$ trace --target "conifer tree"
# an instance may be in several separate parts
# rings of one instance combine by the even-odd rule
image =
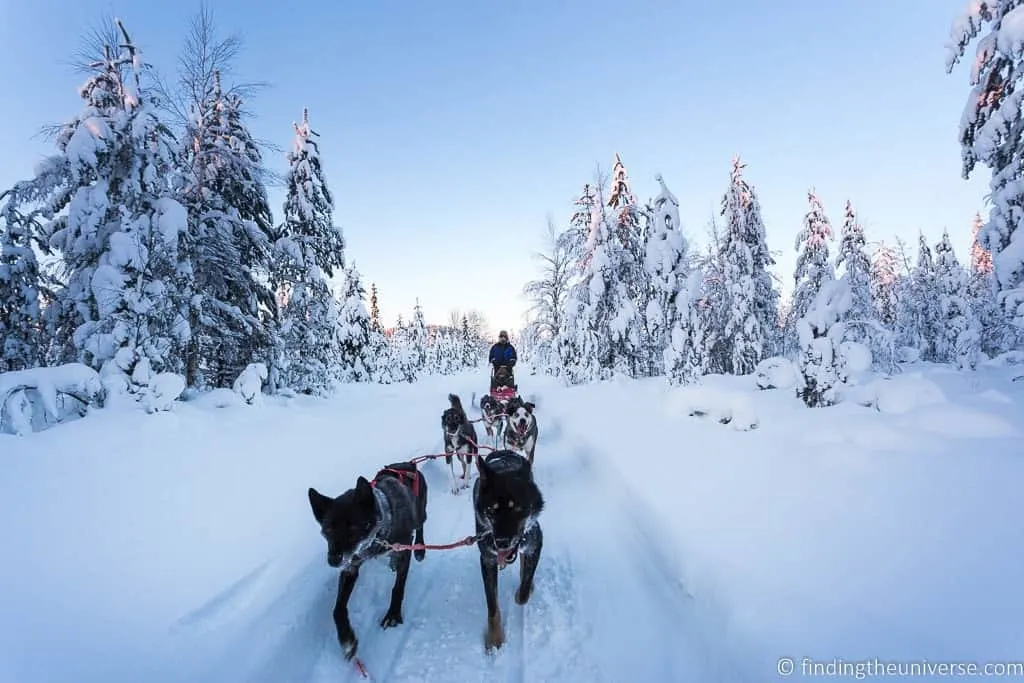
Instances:
[[[962,369],[974,369],[978,363],[981,337],[978,321],[967,297],[967,273],[960,265],[953,250],[948,231],[944,231],[942,239],[935,247],[935,269],[936,289],[939,296],[936,325],[935,354],[937,361],[954,363]]]
[[[959,134],[963,161],[962,176],[967,179],[979,163],[991,170],[989,195],[991,206],[989,218],[978,234],[978,242],[991,253],[996,284],[1002,304],[1015,323],[1024,327],[1024,250],[1019,246],[1022,242],[1020,208],[1024,203],[1024,185],[1019,181],[1024,173],[1024,113],[1019,99],[1024,82],[1024,60],[1019,32],[1020,0],[986,0],[970,3],[965,13],[953,25],[946,64],[947,74],[965,57],[970,44],[978,38],[973,60],[969,56],[971,89],[961,117]]]
[[[847,200],[839,245],[836,257],[836,268],[843,268],[850,292],[850,305],[844,315],[844,322],[855,321],[869,324],[849,325],[845,334],[849,340],[871,344],[875,335],[870,323],[874,323],[876,319],[871,293],[871,264],[867,254],[864,234],[851,202]]]
[[[189,292],[189,320],[192,336],[187,351],[186,383],[228,386],[249,363],[270,360],[273,332],[266,312],[275,310],[276,302],[268,282],[273,237],[272,215],[262,177],[262,154],[243,120],[241,97],[223,91],[219,72],[213,71],[210,89],[193,104],[193,115],[187,127],[188,142],[184,154],[188,170],[188,181],[184,194],[189,213],[189,227],[185,246],[190,264],[183,285]]]
[[[51,234],[50,247],[60,251],[67,274],[66,285],[60,291],[65,317],[60,327],[74,335],[57,343],[72,343],[79,360],[103,371],[109,386],[118,390],[131,387],[130,375],[144,383],[152,372],[179,372],[182,368],[183,347],[191,334],[175,279],[183,262],[181,244],[187,225],[187,213],[175,198],[180,186],[173,136],[160,119],[149,92],[140,85],[144,61],[119,20],[119,46],[105,46],[103,56],[88,66],[91,74],[80,93],[86,104],[82,113],[63,127],[56,139],[61,159],[50,162],[50,172],[61,173],[65,182],[54,185],[58,196],[47,201],[51,215],[65,209],[48,228]]]
[[[813,189],[808,192],[809,210],[805,216],[803,226],[796,238],[795,249],[799,252],[794,276],[795,284],[790,320],[794,323],[804,318],[825,282],[835,280],[835,273],[830,258],[828,242],[833,239],[833,230],[819,199]],[[791,327],[787,336],[789,348],[801,348],[796,327]]]
[[[0,193],[0,373],[37,367],[42,363],[44,346],[42,330],[41,297],[41,274],[32,242],[34,226],[27,218],[14,208],[12,198],[4,203],[6,193]]]
[[[876,249],[871,271],[871,295],[877,317],[882,324],[891,328],[896,325],[898,307],[897,294],[898,275],[896,257],[892,249],[883,242]]]
[[[768,267],[775,264],[768,249],[758,196],[755,190],[743,177],[744,165],[737,156],[732,163],[729,188],[723,197],[720,214],[725,218],[720,236],[716,232],[717,252],[704,268],[708,300],[712,310],[707,315],[718,315],[719,322],[705,321],[713,330],[718,350],[709,349],[708,367],[723,372],[746,374],[752,372],[760,361],[771,355],[777,318],[778,298]]]
[[[280,345],[277,356],[285,385],[305,393],[322,393],[328,389],[326,381],[339,356],[336,328],[337,318],[327,280],[344,268],[344,241],[340,229],[333,224],[333,197],[326,185],[320,158],[318,135],[308,124],[308,111],[304,110],[302,124],[295,124],[296,138],[290,155],[284,218],[275,247],[275,261],[273,271],[276,287],[285,301],[280,313]]]
[[[667,188],[660,173],[655,176],[661,191],[652,203],[652,229],[646,245],[645,274],[650,286],[650,295],[644,314],[649,349],[645,352],[652,360],[653,371],[660,374],[664,367],[664,351],[669,342],[669,334],[676,322],[675,298],[685,284],[688,273],[687,251],[689,247],[681,229],[678,199]]]

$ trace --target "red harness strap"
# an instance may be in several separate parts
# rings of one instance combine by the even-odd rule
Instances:
[[[417,471],[410,471],[395,469],[396,468],[385,467],[378,472],[373,481],[371,481],[371,486],[376,487],[379,477],[386,472],[396,475],[401,483],[405,483],[405,476],[411,476],[412,480],[412,490],[414,497],[418,498],[420,486],[419,485],[420,473]]]

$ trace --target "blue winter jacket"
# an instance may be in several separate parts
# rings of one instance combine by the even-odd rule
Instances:
[[[499,342],[494,344],[491,348],[489,356],[489,362],[493,365],[507,365],[512,368],[516,364],[517,356],[515,348],[509,343],[503,343]]]

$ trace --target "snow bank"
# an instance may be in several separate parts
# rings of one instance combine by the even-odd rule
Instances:
[[[855,402],[861,405],[873,407],[880,412],[894,414],[904,414],[926,406],[943,403],[947,400],[941,388],[933,381],[924,377],[921,373],[899,375],[889,378],[877,378],[859,386],[846,389],[843,393],[844,399]]]
[[[771,357],[760,362],[755,369],[755,380],[758,387],[763,390],[774,389],[792,389],[796,387],[799,381],[799,371],[793,362],[784,357]]]
[[[674,548],[677,575],[697,602],[712,605],[718,621],[729,625],[731,641],[750,648],[756,671],[772,672],[781,653],[822,659],[847,658],[999,660],[1020,657],[1019,615],[1024,609],[1024,588],[1018,578],[1024,559],[1024,501],[1018,491],[1023,472],[1024,389],[1014,394],[1008,373],[934,373],[926,368],[917,374],[870,382],[881,410],[867,410],[849,401],[824,410],[809,410],[787,392],[749,391],[762,422],[756,433],[738,434],[727,429],[686,429],[655,389],[661,380],[637,382],[631,391],[593,386],[546,392],[547,419],[557,416],[569,447],[589,451],[602,466],[611,469],[630,508],[644,510],[645,528],[661,547]],[[1014,397],[1013,407],[974,397],[967,388],[968,380],[979,382],[978,393],[995,387]],[[685,393],[684,409],[698,402],[700,389]],[[594,414],[615,416],[608,420],[592,420]],[[538,463],[552,455],[539,449]],[[740,377],[729,388],[741,391]]]
[[[669,395],[666,402],[668,414],[709,418],[722,424],[726,424],[738,431],[748,431],[759,427],[759,420],[749,391],[737,390],[713,384],[709,383],[675,388]]]

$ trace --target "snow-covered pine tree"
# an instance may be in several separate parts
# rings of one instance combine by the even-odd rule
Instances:
[[[1011,324],[1010,319],[1005,310],[999,305],[996,294],[996,286],[991,255],[978,241],[978,234],[983,224],[980,214],[976,214],[972,226],[971,267],[968,279],[968,299],[980,327],[980,352],[989,357],[993,357],[1003,352],[1017,348],[1024,344],[1024,330]]]
[[[189,385],[229,386],[244,368],[253,362],[268,362],[273,344],[268,311],[273,312],[277,306],[268,279],[274,234],[272,215],[262,177],[262,154],[243,120],[241,97],[223,92],[219,72],[213,71],[208,93],[197,94],[188,128],[184,154],[189,177],[184,196],[190,219],[186,247],[190,267],[183,275],[183,288],[189,292],[189,321],[192,333],[187,355],[186,378]]]
[[[675,298],[686,282],[688,275],[688,244],[681,230],[678,200],[665,184],[661,173],[654,176],[660,187],[660,192],[652,202],[652,226],[646,245],[644,268],[647,279],[650,284],[650,295],[644,313],[649,348],[645,354],[652,359],[652,370],[656,375],[664,372],[665,360],[664,352],[670,341],[669,336],[676,323],[675,317],[676,313]]]
[[[621,244],[621,259],[618,266],[619,280],[625,288],[632,305],[632,311],[622,310],[633,317],[634,331],[629,331],[629,337],[635,336],[636,340],[623,347],[622,353],[632,355],[617,370],[633,377],[651,375],[659,364],[652,357],[652,344],[648,338],[643,316],[653,295],[650,282],[644,271],[650,219],[649,215],[639,206],[630,186],[628,175],[619,154],[616,154],[607,206],[611,210],[614,236]]]
[[[396,324],[388,341],[388,365],[390,369],[390,377],[393,382],[404,382],[413,383],[421,373],[423,366],[417,366],[415,356],[410,339],[410,327],[399,314]]]
[[[993,271],[993,265],[991,252],[982,245],[979,240],[979,234],[984,224],[980,213],[976,213],[973,220],[972,225],[971,262],[971,273],[976,274],[991,275]]]
[[[872,339],[878,336],[872,326],[877,320],[871,294],[871,263],[866,252],[866,243],[862,227],[857,219],[852,203],[848,200],[846,204],[842,229],[835,264],[837,269],[842,267],[850,289],[851,301],[844,318],[844,322],[859,321],[867,324],[847,325],[847,339],[872,345]]]
[[[981,334],[978,321],[967,297],[967,273],[958,262],[949,237],[948,230],[944,230],[942,238],[935,248],[935,269],[936,289],[939,296],[935,346],[936,361],[956,364],[961,369],[974,369],[978,363]]]
[[[813,188],[808,193],[809,209],[804,219],[803,226],[795,239],[795,248],[798,252],[794,277],[795,285],[790,319],[794,324],[789,329],[787,336],[787,346],[789,351],[803,348],[797,329],[800,320],[804,318],[825,282],[835,280],[835,271],[830,259],[828,242],[833,239],[833,229]]]
[[[755,190],[743,177],[744,164],[736,156],[732,163],[729,188],[723,197],[720,213],[725,219],[720,233],[714,228],[718,249],[713,259],[704,270],[705,288],[711,287],[707,294],[711,307],[717,309],[719,322],[713,323],[714,337],[722,346],[720,352],[706,349],[711,356],[708,367],[718,372],[745,374],[752,372],[760,361],[771,355],[777,322],[778,296],[768,268],[775,263],[768,249],[758,196]]]
[[[367,382],[376,380],[378,356],[374,355],[378,351],[371,339],[374,332],[364,302],[365,294],[358,271],[353,263],[345,269],[341,300],[339,308],[339,350],[336,374],[341,382]]]
[[[714,323],[715,319],[705,287],[708,282],[700,268],[696,268],[685,280],[670,306],[675,309],[671,317],[673,321],[663,355],[663,362],[667,380],[670,385],[683,385],[695,382],[709,370],[708,362],[711,356],[708,351],[716,346]]]
[[[371,329],[378,332],[382,331],[382,325],[381,327],[379,304],[377,287],[375,283],[371,283],[370,306],[370,319]]]
[[[965,13],[953,24],[946,63],[947,74],[964,58],[969,45],[986,31],[977,44],[970,72],[971,89],[961,117],[959,134],[963,161],[962,176],[967,179],[979,162],[990,169],[990,213],[988,221],[979,233],[979,243],[991,252],[995,278],[1003,305],[1016,324],[1024,326],[1024,254],[1020,208],[1024,203],[1024,185],[1019,181],[1024,172],[1024,112],[1021,105],[1021,89],[1024,85],[1024,9],[1020,0],[985,0],[970,3]]]
[[[567,296],[563,319],[564,332],[556,343],[561,366],[566,369],[566,381],[575,384],[608,378],[615,372],[635,377],[642,351],[638,311],[627,280],[636,273],[636,264],[627,248],[618,237],[615,223],[603,209],[603,200],[595,203],[587,254],[579,277]],[[602,199],[599,186],[597,198]]]
[[[329,388],[328,381],[338,357],[338,339],[334,333],[337,323],[327,280],[345,267],[344,241],[341,231],[333,222],[333,197],[326,185],[322,167],[317,133],[309,126],[308,111],[304,109],[302,123],[295,125],[296,137],[289,159],[284,217],[275,246],[274,282],[284,301],[279,317],[280,331],[279,348],[276,358],[284,385],[305,393],[323,393]]]
[[[918,259],[905,285],[905,292],[900,298],[899,327],[905,344],[919,350],[922,360],[937,361],[936,342],[938,335],[939,305],[940,297],[936,284],[936,271],[931,249],[922,233],[919,233]]]
[[[886,326],[893,330],[896,323],[898,307],[897,294],[898,277],[896,256],[889,246],[881,242],[875,252],[871,268],[871,295],[875,312],[879,321]]]
[[[422,307],[417,297],[415,303],[411,323],[408,328],[408,342],[411,361],[416,369],[417,375],[428,374],[427,355],[429,340],[429,333]]]
[[[38,367],[42,363],[44,347],[41,306],[41,276],[38,262],[32,243],[35,226],[13,206],[13,200],[5,197],[6,193],[0,193],[0,373]]]
[[[845,333],[845,325],[842,321],[851,299],[849,285],[845,276],[837,280],[833,278],[821,280],[821,284],[808,306],[804,315],[797,322],[800,350],[798,361],[801,376],[795,391],[808,407],[821,407],[834,405],[838,399],[836,390],[840,384],[846,381],[844,362],[840,352]]]
[[[62,252],[68,283],[60,294],[72,303],[77,320],[73,341],[80,360],[102,371],[109,388],[117,393],[133,384],[147,384],[151,372],[183,370],[183,347],[191,334],[175,282],[182,260],[180,244],[187,227],[187,210],[174,198],[180,188],[173,136],[159,118],[149,92],[141,87],[141,73],[146,65],[119,20],[120,46],[105,46],[103,57],[88,66],[92,74],[79,92],[87,104],[81,114],[63,127],[56,141],[64,156],[71,189],[67,212],[54,220],[50,246]]]

